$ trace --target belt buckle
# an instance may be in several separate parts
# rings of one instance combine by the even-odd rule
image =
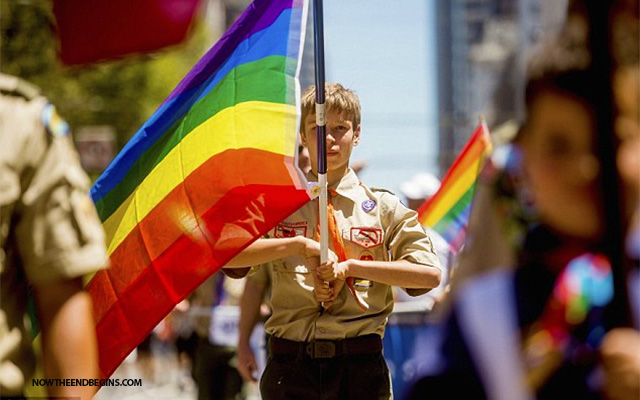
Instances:
[[[313,341],[312,344],[313,354],[313,358],[333,358],[336,354],[336,347],[334,343],[330,341]]]

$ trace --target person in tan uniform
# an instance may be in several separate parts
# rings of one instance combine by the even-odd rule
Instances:
[[[89,180],[81,168],[68,133],[68,125],[58,117],[53,106],[33,87],[15,77],[0,74],[0,381],[0,395],[5,396],[20,396],[30,384],[35,365],[31,343],[38,324],[42,339],[43,367],[45,378],[98,379],[97,350],[91,299],[83,289],[82,277],[107,266],[102,228],[88,194]],[[95,392],[96,386],[72,386],[54,385],[47,388],[50,396],[71,396],[88,400]],[[29,318],[28,304],[35,301],[36,318]]]
[[[233,260],[230,265],[236,266],[265,263],[253,269],[266,269],[271,285],[270,305],[273,312],[264,325],[268,336],[268,361],[260,382],[262,399],[392,399],[388,368],[382,354],[382,340],[388,316],[393,308],[392,286],[402,287],[411,295],[420,295],[437,286],[440,280],[439,262],[430,239],[418,221],[416,212],[407,208],[390,192],[364,186],[349,166],[351,152],[360,140],[360,103],[355,93],[337,84],[326,84],[327,121],[327,179],[330,192],[329,227],[334,217],[334,235],[329,239],[331,250],[330,262],[318,267],[317,223],[318,219],[318,199],[312,201],[291,215]],[[307,177],[310,182],[316,181],[318,169],[315,112],[315,87],[310,87],[302,97],[301,141],[309,150],[312,168]]]

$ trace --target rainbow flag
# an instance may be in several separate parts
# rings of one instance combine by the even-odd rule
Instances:
[[[94,302],[102,375],[107,378],[122,361],[175,305],[243,249],[312,198],[305,180],[295,163],[300,91],[298,77],[306,24],[307,0],[255,0],[216,44],[194,67],[148,121],[140,129],[90,190],[106,231],[111,268],[95,275],[87,287]]]
[[[444,178],[438,192],[424,203],[418,210],[418,218],[422,225],[430,227],[440,234],[449,244],[454,253],[458,253],[464,243],[475,187],[476,180],[492,147],[489,131],[484,122],[481,122],[476,129],[460,154],[456,159]]]

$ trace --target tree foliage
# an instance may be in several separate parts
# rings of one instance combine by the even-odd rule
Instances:
[[[155,110],[212,43],[205,30],[203,23],[196,23],[185,43],[153,54],[131,56],[124,59],[77,67],[64,66],[58,58],[55,25],[51,2],[42,0],[0,0],[1,57],[0,70],[4,73],[18,76],[38,86],[74,129],[84,125],[112,125],[118,134],[118,143],[121,147]]]

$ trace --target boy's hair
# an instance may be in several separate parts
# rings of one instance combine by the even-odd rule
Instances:
[[[354,129],[360,124],[361,118],[361,108],[359,100],[356,94],[350,90],[337,83],[325,83],[325,101],[327,112],[337,112],[345,115],[346,118],[351,120]],[[309,114],[315,114],[315,101],[316,89],[315,85],[311,85],[304,92],[301,99],[301,132],[304,133],[304,121]]]

